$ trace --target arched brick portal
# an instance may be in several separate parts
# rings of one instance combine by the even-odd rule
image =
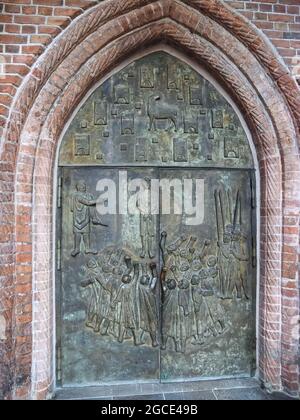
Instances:
[[[271,389],[278,389],[297,394],[299,390],[298,348],[299,344],[299,305],[298,260],[300,191],[298,186],[300,174],[299,143],[299,120],[300,100],[292,78],[266,40],[246,20],[235,14],[220,1],[204,0],[171,1],[124,0],[105,2],[89,10],[73,22],[49,48],[39,60],[22,86],[12,109],[1,152],[1,191],[7,191],[12,185],[14,193],[0,204],[0,210],[7,221],[5,234],[12,245],[1,250],[5,267],[5,281],[7,293],[3,301],[7,339],[4,343],[8,361],[6,365],[13,373],[11,383],[13,398],[44,398],[54,388],[53,357],[54,353],[53,244],[53,183],[57,148],[61,134],[75,109],[90,89],[123,61],[145,47],[161,43],[169,44],[205,67],[228,91],[243,114],[252,133],[258,158],[261,180],[261,256],[259,327],[259,369],[261,381]]]

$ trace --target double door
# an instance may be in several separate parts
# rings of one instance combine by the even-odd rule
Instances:
[[[204,377],[241,376],[250,375],[255,367],[255,241],[253,179],[252,171],[238,170],[220,170],[176,168],[171,169],[130,167],[121,169],[93,167],[65,168],[60,172],[57,268],[57,376],[62,386],[101,384],[114,382],[187,380]]]

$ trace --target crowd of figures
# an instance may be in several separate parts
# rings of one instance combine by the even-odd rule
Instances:
[[[85,278],[80,285],[90,288],[88,300],[87,320],[86,324],[97,333],[114,337],[121,343],[126,339],[133,338],[135,345],[140,345],[144,343],[144,334],[149,333],[153,347],[157,347],[159,343],[159,321],[159,315],[157,297],[158,277],[155,263],[150,264],[135,262],[133,257],[123,249],[114,249],[108,248],[98,259],[94,258],[90,259],[85,269]]]
[[[231,281],[225,295],[222,289],[225,279],[219,265],[227,255],[220,244],[219,258],[206,252],[211,246],[210,241],[205,241],[200,250],[196,238],[182,236],[176,241],[167,245],[167,233],[162,233],[160,246],[163,257],[164,268],[159,276],[156,263],[146,263],[123,249],[108,248],[98,257],[89,260],[84,270],[84,279],[80,285],[88,289],[88,305],[86,325],[97,333],[113,337],[121,343],[127,339],[133,339],[135,345],[142,345],[150,338],[153,347],[160,346],[164,350],[169,344],[178,352],[185,352],[187,341],[195,345],[202,345],[209,339],[223,333],[226,327],[226,316],[222,302],[233,288],[241,284],[240,273],[235,277],[234,267],[230,268]],[[231,259],[226,264],[233,264]],[[241,288],[237,287],[238,296]]]
[[[162,320],[162,349],[166,349],[168,341],[172,341],[177,352],[185,352],[187,342],[190,338],[193,345],[202,345],[210,338],[223,333],[225,329],[225,312],[219,300],[218,291],[218,285],[219,271],[217,265],[217,258],[212,255],[206,255],[206,251],[210,244],[209,240],[204,242],[202,249],[197,248],[197,238],[182,236],[176,241],[167,246],[167,233],[163,232],[161,238],[160,246],[163,258],[164,267],[161,275],[163,291]]]
[[[215,204],[217,223],[217,242],[205,240],[201,243],[198,237],[183,235],[170,242],[166,232],[161,233],[160,244],[163,267],[160,273],[152,257],[152,237],[148,249],[149,259],[145,259],[146,255],[146,234],[150,228],[147,223],[141,231],[142,243],[142,253],[138,256],[123,248],[109,247],[98,256],[90,259],[84,269],[84,278],[81,285],[88,290],[87,304],[88,308],[86,325],[97,333],[113,337],[121,343],[127,339],[133,339],[135,345],[141,345],[150,340],[153,347],[160,346],[164,350],[169,344],[178,352],[185,352],[188,340],[195,345],[202,345],[212,338],[224,333],[226,326],[225,299],[249,300],[251,296],[247,282],[250,259],[248,237],[242,230],[242,219],[241,198],[239,190],[232,201],[233,195],[215,191]]]

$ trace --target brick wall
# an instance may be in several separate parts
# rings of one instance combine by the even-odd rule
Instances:
[[[224,0],[228,5],[235,9],[252,22],[267,35],[289,67],[294,74],[300,76],[300,0],[247,0]]]
[[[29,71],[32,65],[54,39],[62,30],[68,26],[70,22],[88,8],[94,6],[99,1],[83,0],[5,0],[0,2],[0,52],[2,59],[0,63],[4,68],[4,74],[0,75],[0,128],[4,126],[9,113],[9,109],[16,91]]]

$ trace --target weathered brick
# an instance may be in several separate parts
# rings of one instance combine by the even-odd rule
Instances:
[[[7,44],[24,44],[27,42],[27,38],[26,36],[14,35],[0,34],[0,43]]]

